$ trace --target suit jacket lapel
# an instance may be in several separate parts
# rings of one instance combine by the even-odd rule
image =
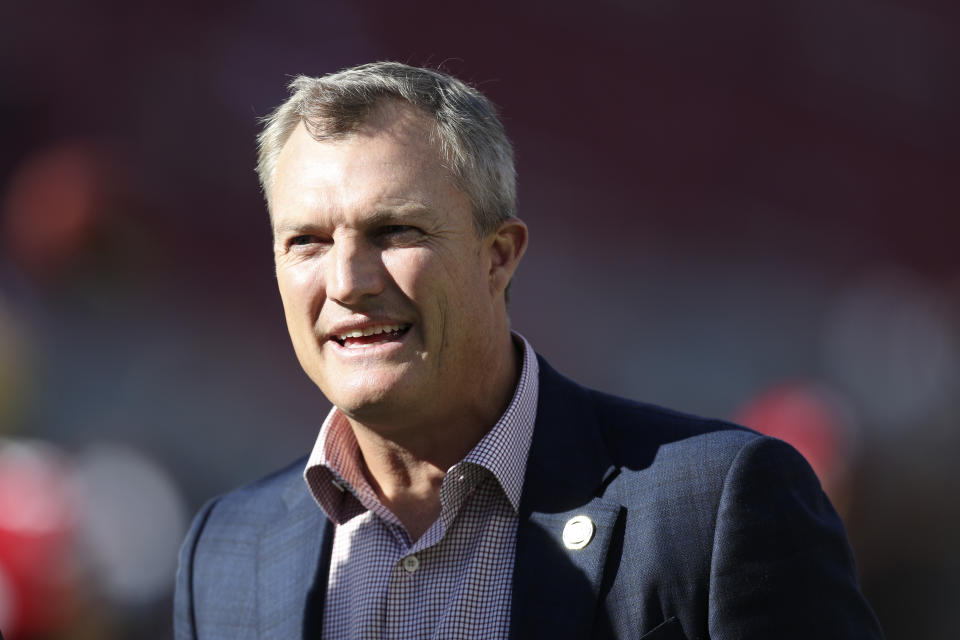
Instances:
[[[609,554],[619,555],[619,542],[622,538],[624,507],[597,497],[615,471],[599,432],[586,390],[565,379],[540,358],[540,387],[536,424],[528,462],[520,508],[514,579],[512,633],[514,638],[583,638],[591,636]],[[578,515],[588,516],[595,527],[593,539],[583,549],[567,549],[562,540],[563,531],[569,519]]]
[[[271,526],[259,541],[258,565],[257,569],[258,589],[259,638],[298,638],[319,637],[333,534],[333,527],[312,499],[302,478],[296,477],[283,495],[288,507],[286,514]]]

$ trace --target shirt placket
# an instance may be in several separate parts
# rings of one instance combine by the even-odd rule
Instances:
[[[426,550],[416,550],[405,543],[399,547],[394,555],[385,602],[385,638],[392,640],[403,640],[420,635],[420,631],[433,623],[430,614],[433,594],[430,593],[431,573]]]
[[[483,469],[468,463],[460,463],[449,470],[441,489],[442,501],[442,510],[437,522],[411,547],[401,543],[392,569],[386,599],[386,615],[390,622],[385,625],[390,639],[402,640],[417,635],[419,631],[436,628],[447,599],[445,595],[457,579],[456,575],[441,575],[433,560],[443,553],[446,535],[457,515],[483,476]],[[408,540],[403,528],[393,531],[395,540]]]

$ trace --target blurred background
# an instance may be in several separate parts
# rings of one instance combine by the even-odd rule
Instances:
[[[321,74],[378,58],[438,66],[478,86],[498,104],[517,149],[521,215],[531,227],[532,244],[513,287],[512,322],[558,369],[584,384],[677,409],[736,420],[791,441],[808,457],[844,517],[856,551],[863,586],[890,638],[955,638],[960,630],[960,393],[960,82],[960,8],[942,0],[813,0],[803,3],[662,1],[490,2],[457,8],[443,2],[146,2],[42,0],[0,4],[0,626],[6,638],[169,638],[175,555],[192,515],[204,501],[308,452],[329,405],[301,372],[289,344],[273,276],[269,226],[254,173],[256,122],[284,99],[291,74]]]

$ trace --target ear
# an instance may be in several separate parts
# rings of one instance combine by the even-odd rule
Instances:
[[[491,292],[495,294],[502,294],[506,289],[526,249],[528,240],[528,228],[520,219],[513,217],[502,222],[495,231],[488,236],[487,241],[489,245],[490,267],[489,271]]]

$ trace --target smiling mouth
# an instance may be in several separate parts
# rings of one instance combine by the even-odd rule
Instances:
[[[330,338],[342,347],[353,348],[366,346],[398,340],[410,329],[411,324],[398,324],[396,325],[385,325],[354,329],[332,336]]]

